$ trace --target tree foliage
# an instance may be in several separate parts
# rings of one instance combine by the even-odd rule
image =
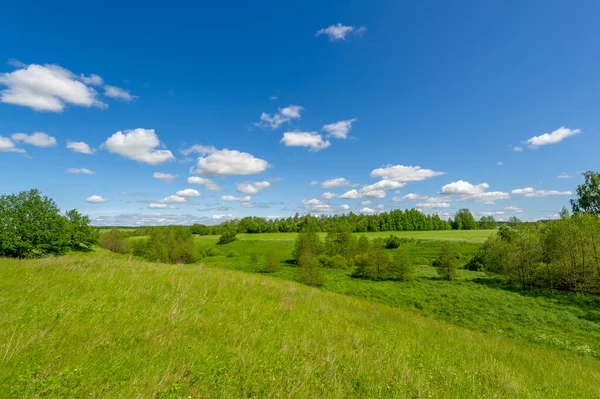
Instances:
[[[237,233],[234,229],[224,229],[222,233],[218,241],[217,240],[217,245],[222,245],[235,241]]]
[[[585,213],[593,215],[597,217],[600,216],[600,172],[585,171],[583,174],[585,180],[583,184],[578,185],[577,190],[577,198],[570,201],[572,207],[573,213],[577,214],[581,213]]]
[[[445,280],[453,280],[456,276],[456,270],[458,267],[458,260],[459,256],[455,248],[454,244],[447,242],[441,246],[439,255],[434,264],[437,269],[438,274]]]
[[[119,230],[113,229],[109,231],[100,234],[99,242],[99,246],[112,252],[124,254],[130,250],[130,246],[127,240]],[[146,243],[143,241],[139,240],[138,243]]]
[[[477,229],[477,224],[473,216],[469,210],[465,208],[458,210],[455,216],[454,220],[452,224],[452,228],[458,230],[472,230]]]

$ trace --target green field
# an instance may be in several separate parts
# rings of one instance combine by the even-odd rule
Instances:
[[[521,292],[486,274],[460,269],[456,281],[439,280],[432,264],[444,240],[453,240],[463,264],[475,253],[490,231],[464,232],[458,231],[393,233],[418,239],[404,244],[417,268],[417,275],[408,282],[370,281],[353,278],[351,269],[327,269],[323,288],[310,288],[294,282],[296,267],[290,263],[295,233],[239,235],[236,242],[216,246],[217,236],[196,237],[196,244],[204,258],[192,265],[157,264],[102,250],[37,260],[0,260],[0,397],[180,398],[297,397],[471,397],[600,398],[600,301],[597,297],[542,291]],[[273,247],[279,255],[280,269],[269,275],[261,273],[264,254]],[[391,233],[368,233],[370,239]],[[259,260],[252,263],[253,252]]]

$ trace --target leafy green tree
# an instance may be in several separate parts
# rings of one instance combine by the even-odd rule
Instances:
[[[51,254],[55,255],[64,254],[68,249],[71,242],[66,218],[61,215],[58,208],[52,199],[41,195],[39,190],[33,189],[15,194],[4,195],[0,196],[0,256],[22,258],[37,257]]]
[[[402,242],[400,238],[393,234],[388,237],[384,239],[384,242],[385,248],[390,249],[394,249],[399,247],[401,243]]]
[[[494,217],[492,216],[482,216],[479,221],[478,224],[478,228],[481,229],[496,229],[497,227],[497,223]]]
[[[223,245],[232,242],[236,240],[236,232],[235,230],[231,228],[226,228],[228,229],[224,229],[222,233],[217,242],[217,245]]]
[[[209,235],[211,232],[209,227],[205,225],[199,224],[193,224],[190,228],[192,234],[203,235]]]
[[[477,224],[473,216],[469,210],[464,208],[457,211],[455,215],[454,221],[452,227],[457,230],[472,230],[477,229]]]
[[[511,216],[508,220],[508,225],[513,228],[515,228],[519,226],[522,222],[519,218],[515,216]]]
[[[276,272],[279,268],[279,254],[275,248],[271,247],[266,251],[265,256],[265,262],[264,271],[267,273],[271,273]]]
[[[409,279],[413,276],[414,272],[414,266],[411,260],[407,249],[403,246],[398,248],[393,257],[391,262],[390,271],[391,278],[395,279],[399,281],[405,281]]]
[[[298,281],[304,284],[314,286],[321,286],[324,282],[324,275],[323,270],[319,263],[317,256],[313,253],[309,251],[303,251],[298,259],[297,280]]]
[[[100,233],[99,242],[99,246],[112,252],[119,253],[123,254],[128,252],[130,248],[128,241],[124,238],[121,232],[115,229],[109,230],[111,231]]]
[[[355,262],[357,269],[353,276],[371,280],[384,280],[390,278],[391,258],[388,252],[381,248],[376,248],[365,254],[357,255],[355,259]]]
[[[377,237],[372,241],[372,245],[373,249],[384,249],[385,247],[385,242],[383,238],[379,237]]]
[[[449,280],[453,280],[456,276],[456,270],[458,266],[458,255],[456,251],[455,247],[452,243],[446,242],[441,247],[439,255],[434,264],[437,269],[438,274],[444,279]]]
[[[99,237],[99,233],[97,229],[90,225],[90,220],[88,216],[81,215],[77,210],[73,209],[66,212],[67,226],[70,239],[70,246],[75,249],[79,247],[86,247],[88,248],[98,243]]]
[[[298,234],[293,251],[293,258],[299,263],[300,258],[304,253],[308,253],[312,254],[316,259],[321,252],[322,248],[322,243],[319,237],[317,232],[311,227],[305,227],[305,230],[304,230]]]
[[[569,200],[572,207],[573,213],[577,214],[582,213],[587,213],[597,217],[600,216],[600,172],[585,171],[583,174],[585,180],[583,184],[578,185],[577,190],[577,198]]]
[[[363,235],[361,235],[358,239],[356,253],[359,254],[367,253],[369,251],[370,247],[369,241],[367,237]]]
[[[145,257],[150,261],[175,264],[180,263],[191,263],[196,260],[197,254],[192,233],[188,228],[181,226],[167,226],[165,227],[159,227],[152,230],[148,242],[146,249]]]

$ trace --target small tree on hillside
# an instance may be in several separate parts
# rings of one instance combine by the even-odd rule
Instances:
[[[414,273],[414,266],[410,258],[408,251],[404,246],[400,246],[394,255],[391,262],[390,273],[392,278],[401,281],[405,281],[412,277]]]
[[[359,254],[367,253],[369,251],[370,247],[369,241],[367,237],[363,235],[361,235],[358,239],[357,244],[356,253]]]
[[[128,252],[130,247],[128,242],[123,236],[119,230],[113,229],[111,231],[102,233],[99,239],[99,246],[108,250],[112,252],[119,253],[123,254]]]
[[[236,235],[237,235],[235,230],[231,228],[226,228],[222,233],[217,242],[217,245],[223,245],[232,242],[236,240]]]
[[[70,238],[70,246],[73,248],[84,247],[88,248],[98,243],[99,235],[98,230],[92,226],[90,226],[90,220],[88,216],[81,215],[77,210],[74,209],[66,212],[67,225]]]
[[[438,257],[434,263],[434,265],[437,269],[438,274],[444,279],[448,280],[452,280],[456,275],[456,270],[458,266],[458,255],[453,244],[449,243],[444,243],[442,246]]]
[[[324,275],[323,270],[319,263],[318,258],[312,253],[308,251],[304,251],[299,257],[298,262],[297,281],[307,285],[316,286],[321,286],[324,282]]]

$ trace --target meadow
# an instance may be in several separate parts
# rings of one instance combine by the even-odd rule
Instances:
[[[159,264],[97,248],[93,251],[33,260],[0,259],[0,359],[0,397],[181,398],[294,397],[449,397],[600,398],[600,300],[595,296],[546,291],[520,291],[493,276],[461,269],[454,281],[441,280],[431,265],[444,241],[453,240],[463,264],[471,258],[491,231],[398,232],[393,234],[416,239],[403,244],[417,267],[416,276],[405,282],[363,280],[352,277],[352,269],[325,269],[325,284],[319,289],[295,283],[296,267],[291,262],[295,233],[238,235],[237,241],[217,246],[217,236],[195,236],[195,244],[203,259],[188,265]],[[276,273],[262,273],[265,253],[274,248],[280,261]],[[391,233],[367,233],[371,240]],[[132,242],[146,237],[131,237]]]

